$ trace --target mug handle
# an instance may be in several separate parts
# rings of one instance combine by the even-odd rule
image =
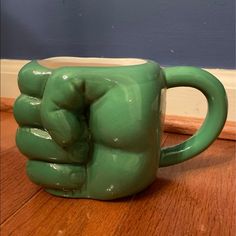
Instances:
[[[223,86],[216,77],[206,71],[199,68],[183,66],[176,67],[172,67],[164,69],[164,72],[166,80],[167,88],[179,87],[182,86],[187,87],[191,87],[195,88],[199,90],[203,93],[207,100],[208,106],[208,111],[205,119],[203,124],[195,134],[185,141],[177,145],[162,148],[161,151],[160,163],[159,166],[164,167],[180,163],[189,159],[195,156],[205,150],[217,137],[220,133],[223,128],[227,115],[227,110],[228,106],[226,93]]]

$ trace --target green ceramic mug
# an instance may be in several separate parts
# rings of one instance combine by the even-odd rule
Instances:
[[[28,157],[27,174],[33,182],[44,187],[48,193],[60,196],[76,198],[90,198],[108,200],[134,194],[144,189],[156,179],[156,173],[158,168],[180,163],[193,157],[208,147],[217,137],[223,128],[227,114],[227,99],[225,91],[221,83],[212,75],[202,69],[191,67],[181,67],[161,68],[156,62],[140,59],[67,58],[60,57],[30,62],[21,69],[18,82],[21,94],[17,99],[14,106],[14,114],[19,126],[16,136],[16,142],[20,151]],[[160,145],[162,134],[164,115],[165,93],[166,89],[179,86],[184,86],[196,88],[204,94],[208,103],[208,111],[205,121],[196,134],[182,143],[174,146],[161,148]]]

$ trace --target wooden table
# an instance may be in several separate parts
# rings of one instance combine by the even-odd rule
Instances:
[[[120,200],[108,202],[80,199],[67,199],[51,196],[29,181],[25,173],[25,166],[26,158],[17,150],[14,140],[16,125],[11,113],[1,113],[1,230],[2,236],[13,235],[21,236],[36,235],[77,235],[88,236],[113,235],[117,236],[130,235],[134,236],[139,235],[177,236],[196,235],[232,236],[236,235],[235,186],[236,172],[235,141],[218,140],[206,151],[201,154],[196,158],[176,166],[159,169],[157,179],[149,188],[137,195]],[[165,134],[163,142],[165,146],[177,143],[189,137],[188,136],[172,134]]]

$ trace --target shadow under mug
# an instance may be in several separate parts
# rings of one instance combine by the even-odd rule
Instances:
[[[44,187],[50,193],[60,196],[76,198],[89,198],[107,200],[118,198],[134,194],[144,189],[156,179],[156,173],[158,168],[180,163],[195,156],[207,148],[217,137],[223,128],[227,114],[227,99],[225,91],[221,83],[211,74],[199,68],[182,66],[162,69],[155,61],[141,59],[81,58],[59,57],[36,61],[32,61],[24,66],[19,73],[18,83],[21,94],[17,99],[14,105],[14,114],[19,126],[16,136],[16,142],[19,149],[29,159],[27,165],[27,174],[33,182]],[[174,146],[160,148],[165,108],[165,93],[167,89],[180,86],[192,87],[201,91],[206,97],[208,104],[208,112],[203,124],[195,134],[184,142]]]

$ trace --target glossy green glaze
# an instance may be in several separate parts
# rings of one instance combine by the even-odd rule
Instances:
[[[16,136],[16,142],[20,151],[28,157],[27,174],[33,182],[44,187],[47,191],[55,195],[67,197],[109,200],[137,193],[145,188],[155,180],[158,167],[179,163],[192,157],[205,149],[217,137],[225,122],[227,110],[227,101],[224,89],[217,79],[208,73],[200,69],[189,67],[179,67],[162,70],[158,64],[152,61],[137,65],[123,66],[77,66],[71,67],[67,66],[54,69],[50,69],[41,65],[36,61],[32,61],[21,69],[18,82],[21,93],[14,105],[14,114],[19,126]],[[196,135],[180,145],[161,149],[160,144],[162,133],[165,98],[165,89],[178,86],[187,86],[194,87],[202,91],[208,100],[209,110],[205,123]]]

